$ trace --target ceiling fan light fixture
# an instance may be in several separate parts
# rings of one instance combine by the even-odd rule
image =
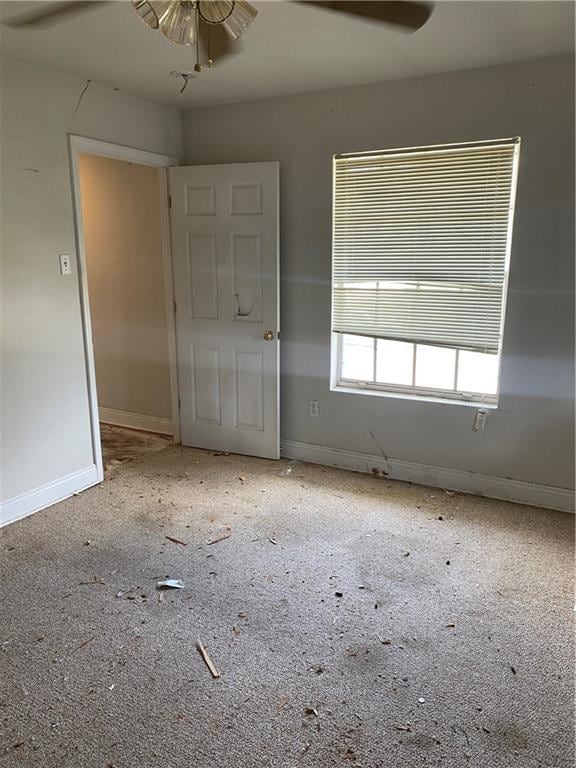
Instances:
[[[226,21],[234,11],[236,3],[232,0],[199,0],[198,5],[200,18],[205,22],[209,24],[220,24]]]
[[[257,11],[250,3],[245,0],[235,0],[233,10],[229,17],[221,24],[232,38],[237,39],[243,34],[257,15]]]
[[[132,0],[132,5],[139,16],[147,25],[153,29],[159,29],[159,18],[154,8],[148,0]]]
[[[187,46],[195,45],[197,34],[197,17],[198,13],[197,4],[193,2],[168,2],[168,7],[160,19],[160,28],[163,34],[170,40],[178,45]]]
[[[257,15],[256,9],[246,0],[132,0],[132,5],[142,20],[153,29],[160,29],[169,40],[179,45],[186,46],[195,46],[202,32],[206,37],[207,30],[220,28],[226,36],[235,40],[239,38]]]

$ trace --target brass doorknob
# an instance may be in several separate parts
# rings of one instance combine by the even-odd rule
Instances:
[[[274,332],[270,330],[267,330],[263,335],[264,340],[269,341],[273,340],[274,338]]]

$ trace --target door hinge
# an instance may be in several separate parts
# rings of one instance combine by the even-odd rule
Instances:
[[[169,207],[171,210],[172,206],[172,196],[170,195],[168,197],[169,203]]]
[[[173,306],[174,314],[178,313],[177,312],[177,306],[176,301],[173,302]]]
[[[178,407],[180,411],[181,408],[181,400],[179,396],[178,401]]]

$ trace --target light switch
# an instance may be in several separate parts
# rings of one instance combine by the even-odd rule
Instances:
[[[59,254],[60,272],[61,275],[70,275],[72,271],[71,268],[71,256],[68,254]]]

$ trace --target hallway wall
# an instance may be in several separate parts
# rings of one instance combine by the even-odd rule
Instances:
[[[160,169],[93,155],[81,154],[79,164],[83,218],[98,399],[99,408],[171,420],[169,361],[160,213]]]

